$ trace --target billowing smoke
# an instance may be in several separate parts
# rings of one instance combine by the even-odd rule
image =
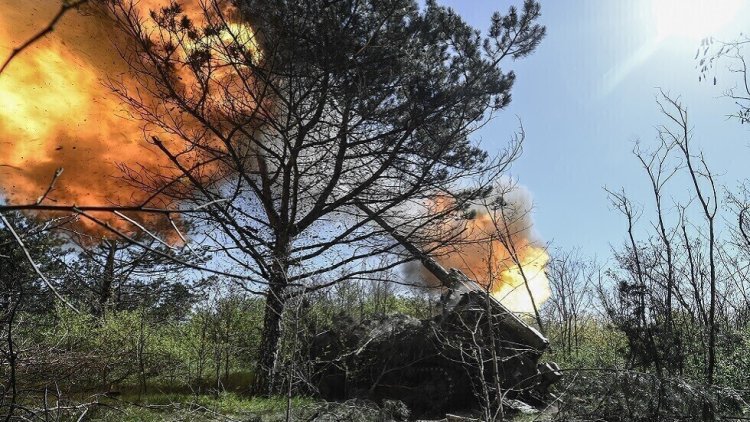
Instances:
[[[527,189],[508,180],[498,182],[493,197],[471,207],[466,216],[444,223],[440,231],[444,233],[454,233],[450,241],[435,250],[433,256],[444,267],[458,269],[481,284],[513,312],[534,313],[534,306],[539,307],[551,294],[545,270],[549,258],[544,245],[534,232],[533,227],[531,195]],[[407,269],[410,277],[418,277],[432,286],[439,282],[419,264],[411,264]]]

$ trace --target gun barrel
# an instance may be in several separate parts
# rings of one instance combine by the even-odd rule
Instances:
[[[409,252],[414,256],[419,259],[422,264],[446,287],[452,286],[452,279],[449,272],[426,254],[419,248],[408,240],[405,236],[400,233],[381,217],[374,212],[368,207],[360,202],[356,205],[371,219],[383,228]]]
[[[429,271],[440,281],[443,286],[451,289],[462,288],[466,292],[480,293],[484,295],[489,294],[477,282],[456,269],[447,270],[431,258],[388,223],[385,219],[378,215],[365,205],[357,202],[358,207],[371,219],[384,229],[408,251],[420,260],[424,267]],[[546,349],[549,344],[548,339],[538,331],[525,322],[490,294],[491,302],[503,317],[505,330],[513,337],[519,341],[541,352]]]

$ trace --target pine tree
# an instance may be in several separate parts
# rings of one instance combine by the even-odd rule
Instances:
[[[469,136],[493,113],[508,106],[515,73],[503,69],[506,62],[530,55],[546,33],[536,21],[540,14],[539,3],[529,0],[504,14],[495,13],[485,37],[450,9],[429,0],[422,8],[416,0],[242,0],[236,12],[227,14],[223,2],[210,3],[201,22],[195,21],[176,3],[143,17],[124,0],[110,6],[121,27],[138,42],[131,64],[143,87],[160,99],[152,102],[123,87],[119,92],[147,123],[175,135],[178,140],[153,138],[154,145],[171,160],[178,174],[140,176],[139,182],[153,181],[153,191],[201,210],[192,217],[218,230],[211,235],[224,257],[247,275],[247,289],[262,290],[266,303],[255,390],[267,394],[273,386],[282,315],[290,297],[390,268],[411,257],[393,261],[379,259],[399,249],[356,205],[363,205],[411,232],[450,211],[430,209],[405,213],[407,206],[423,204],[438,196],[460,196],[457,205],[488,193],[487,184],[466,190],[467,179],[496,176],[520,151],[518,144],[494,158],[475,145]],[[249,22],[253,35],[237,23]]]

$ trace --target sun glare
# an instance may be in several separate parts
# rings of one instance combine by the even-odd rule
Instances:
[[[652,0],[652,11],[654,16],[658,38],[663,39],[673,37],[679,37],[697,40],[712,34],[719,30],[732,21],[743,4],[743,0]]]

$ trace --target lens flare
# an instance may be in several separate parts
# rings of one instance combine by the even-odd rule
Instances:
[[[652,13],[654,17],[658,38],[663,39],[675,36],[697,40],[715,33],[734,19],[743,5],[743,0],[652,0]]]

